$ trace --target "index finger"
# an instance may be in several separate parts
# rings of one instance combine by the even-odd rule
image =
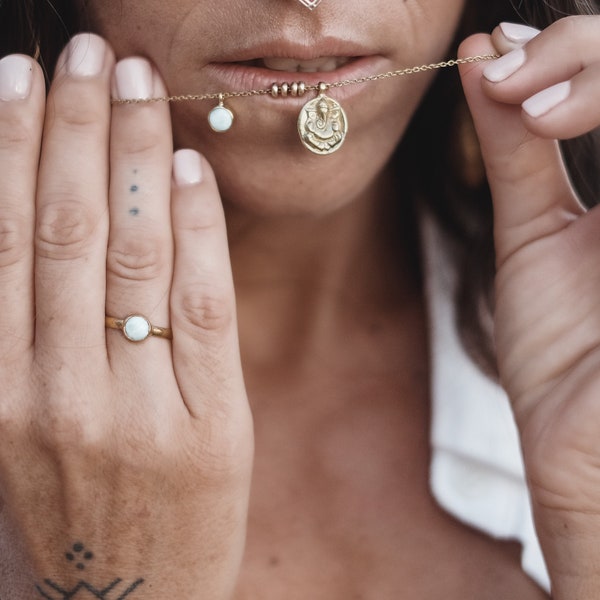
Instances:
[[[0,171],[2,175],[0,179],[0,354],[5,358],[9,349],[13,355],[19,349],[29,348],[33,340],[34,320],[33,265],[33,234],[35,215],[35,198],[39,155],[45,104],[45,86],[43,74],[39,65],[30,57],[22,55],[11,55],[0,60]]]
[[[79,34],[73,38],[61,57],[48,99],[37,196],[36,256],[35,261],[36,345],[78,350],[82,347],[101,346],[106,354],[104,324],[106,253],[108,233],[108,147],[110,116],[110,84],[114,61],[112,51],[100,37],[90,34]]]
[[[540,138],[528,131],[522,119],[520,106],[497,102],[484,93],[481,83],[483,67],[479,64],[460,66],[462,82],[478,135],[494,202],[494,225],[497,262],[499,266],[518,249],[535,240],[551,234],[569,225],[575,217],[583,213],[565,169],[557,141]],[[494,50],[489,36],[480,34],[469,38],[460,45],[459,54],[465,55],[490,52]]]

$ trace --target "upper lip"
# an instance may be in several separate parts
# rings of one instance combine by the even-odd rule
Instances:
[[[347,57],[320,57],[322,58],[306,61],[300,61],[297,59],[274,57],[264,57],[263,59],[236,63],[242,66],[255,67],[278,71],[293,72],[330,72],[336,70],[350,62],[351,58]]]
[[[378,52],[362,44],[333,37],[324,37],[313,42],[300,43],[296,40],[292,41],[284,39],[270,41],[236,49],[222,54],[214,59],[212,63],[223,63],[242,62],[273,57],[295,59],[302,61],[314,60],[324,57],[360,57],[378,54]]]

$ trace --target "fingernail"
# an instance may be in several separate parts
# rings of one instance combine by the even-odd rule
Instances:
[[[499,26],[502,33],[508,41],[519,44],[524,44],[537,36],[540,32],[540,30],[526,25],[507,22],[502,22]]]
[[[74,36],[71,40],[67,49],[66,69],[69,74],[81,77],[90,77],[97,76],[102,71],[106,50],[106,45],[103,39],[96,35],[85,33]]]
[[[571,81],[565,81],[550,87],[540,92],[523,102],[522,107],[524,111],[532,117],[536,118],[545,114],[562,102],[566,100],[570,94],[571,90]]]
[[[513,74],[524,64],[526,57],[525,52],[522,48],[518,48],[491,62],[483,69],[483,76],[490,81],[494,83],[500,82],[506,79]]]
[[[202,174],[201,159],[199,153],[190,149],[183,149],[175,152],[173,158],[173,175],[176,184],[181,187],[189,186],[199,184],[202,180]]]
[[[30,95],[33,77],[33,69],[31,60],[23,56],[17,55],[10,55],[0,59],[0,100],[6,101],[26,99]]]
[[[153,85],[153,77],[152,68],[150,64],[147,60],[135,57],[124,59],[118,62],[115,68],[115,96],[119,99],[147,99],[152,97]]]

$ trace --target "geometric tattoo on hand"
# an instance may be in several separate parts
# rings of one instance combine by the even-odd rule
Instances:
[[[122,579],[117,578],[103,587],[98,587],[82,579],[71,589],[65,589],[55,582],[49,579],[45,579],[42,585],[35,585],[39,595],[47,600],[69,600],[77,598],[85,599],[96,598],[102,600],[123,600],[129,596],[140,586],[144,583],[144,579],[141,578],[129,584],[124,584]],[[76,542],[71,550],[65,554],[66,560],[73,564],[74,568],[80,571],[84,571],[94,558],[94,554],[85,548],[81,542]]]

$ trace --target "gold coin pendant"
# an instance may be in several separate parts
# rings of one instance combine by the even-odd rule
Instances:
[[[345,112],[339,103],[321,92],[315,99],[309,101],[302,107],[298,119],[298,130],[301,141],[307,149],[316,154],[323,155],[332,154],[342,146],[348,130],[348,122]]]

